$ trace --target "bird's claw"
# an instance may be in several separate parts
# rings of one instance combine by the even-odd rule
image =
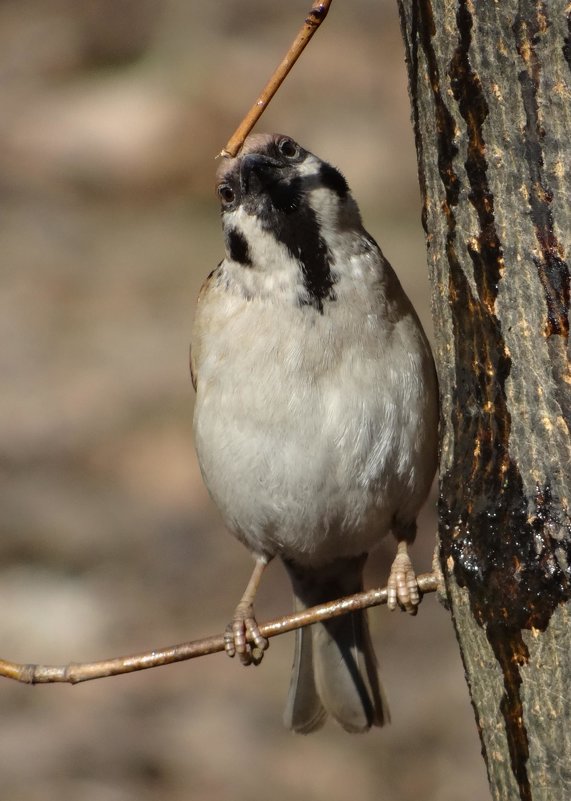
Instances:
[[[392,611],[398,606],[413,616],[417,613],[420,600],[420,595],[415,573],[410,558],[406,552],[399,552],[393,561],[387,586],[388,593],[387,600],[387,606]]]
[[[261,633],[251,605],[243,608],[239,605],[236,609],[232,620],[226,628],[224,636],[225,650],[228,656],[233,657],[237,654],[242,664],[246,666],[251,664],[258,665],[262,660],[265,651],[269,646],[268,640]]]

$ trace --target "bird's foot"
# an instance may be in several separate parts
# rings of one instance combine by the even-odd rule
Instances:
[[[387,587],[388,591],[387,606],[392,611],[398,606],[412,615],[416,615],[420,601],[420,595],[415,573],[408,552],[406,542],[399,542],[397,554],[392,564]]]
[[[246,666],[253,664],[258,665],[261,661],[265,651],[269,646],[269,642],[261,633],[255,617],[252,604],[240,604],[236,608],[233,618],[226,628],[224,636],[225,650],[229,657],[233,657],[237,654],[242,664]]]

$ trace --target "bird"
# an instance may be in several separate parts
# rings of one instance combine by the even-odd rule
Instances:
[[[226,256],[209,275],[199,293],[192,331],[190,367],[196,394],[193,423],[195,446],[203,480],[228,529],[248,548],[254,559],[254,570],[225,633],[225,651],[246,665],[259,663],[268,645],[256,621],[253,602],[266,566],[275,556],[281,559],[291,580],[296,611],[362,590],[366,557],[390,531],[398,543],[388,579],[388,606],[415,613],[421,600],[408,548],[415,538],[417,514],[427,497],[437,465],[438,387],[433,355],[418,316],[382,250],[363,227],[360,212],[342,172],[283,134],[248,135],[238,155],[222,159],[216,177]],[[318,729],[329,715],[348,732],[362,732],[388,722],[391,716],[380,680],[365,610],[297,630],[291,681],[284,716],[285,726],[303,735]]]

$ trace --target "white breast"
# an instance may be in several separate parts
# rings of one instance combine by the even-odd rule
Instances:
[[[248,299],[223,287],[211,287],[199,305],[192,345],[199,377],[194,422],[196,449],[206,485],[230,529],[256,553],[279,554],[300,561],[320,563],[344,555],[355,555],[369,551],[390,528],[394,515],[412,523],[426,494],[432,475],[435,443],[435,415],[434,386],[428,388],[432,367],[423,336],[405,302],[405,314],[389,321],[366,287],[345,287],[342,282],[336,287],[339,301],[329,304],[322,316],[310,307],[299,307],[266,298]],[[427,422],[434,432],[426,436]]]

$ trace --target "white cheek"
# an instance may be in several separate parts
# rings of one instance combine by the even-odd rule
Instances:
[[[232,271],[237,281],[245,287],[250,294],[270,296],[274,294],[287,295],[297,299],[302,286],[299,260],[294,259],[286,246],[277,240],[272,233],[264,229],[256,216],[247,213],[241,207],[226,215],[225,226],[232,227],[241,233],[247,241],[252,263],[251,268],[228,262],[228,269]]]
[[[287,255],[287,249],[274,237],[272,233],[264,229],[255,215],[248,214],[243,208],[241,207],[226,215],[224,222],[225,228],[233,228],[240,232],[246,240],[254,267],[270,262],[278,261]]]
[[[301,177],[306,177],[319,175],[321,169],[322,163],[319,159],[312,155],[308,155],[303,162],[296,167],[296,173]]]
[[[338,219],[340,206],[338,195],[326,188],[316,188],[311,191],[310,196],[310,204],[316,215],[320,223],[322,229],[329,229],[335,227]]]

